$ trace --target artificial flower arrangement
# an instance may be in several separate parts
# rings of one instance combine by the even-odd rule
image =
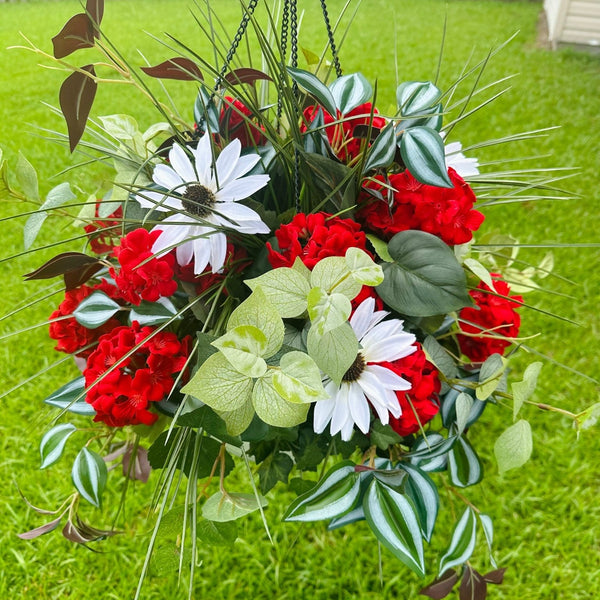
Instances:
[[[365,520],[374,536],[397,559],[423,578],[429,571],[425,565],[424,544],[432,540],[439,508],[442,481],[452,491],[478,484],[484,476],[469,430],[476,427],[486,408],[511,405],[506,431],[493,444],[500,472],[523,465],[531,454],[531,426],[518,412],[533,394],[542,363],[532,362],[523,373],[509,372],[509,358],[525,343],[518,338],[524,293],[537,288],[536,278],[548,276],[552,257],[519,271],[514,239],[491,235],[482,246],[473,237],[484,221],[485,198],[495,198],[515,177],[481,173],[456,142],[444,145],[445,138],[464,114],[472,94],[454,104],[462,109],[460,119],[443,124],[458,84],[444,93],[431,82],[400,83],[396,91],[397,107],[388,114],[379,113],[373,87],[360,73],[342,74],[332,28],[324,9],[333,63],[307,55],[306,70],[298,67],[296,1],[284,2],[280,35],[256,21],[254,1],[244,8],[244,20],[220,71],[189,50],[136,75],[100,34],[104,3],[88,0],[85,12],[73,17],[53,40],[54,58],[71,71],[60,90],[60,107],[69,128],[63,141],[114,165],[113,184],[104,197],[80,204],[68,183],[59,184],[31,215],[25,227],[26,246],[30,248],[46,217],[78,208],[73,216],[84,227],[84,250],[63,252],[27,275],[29,279],[64,278],[64,298],[50,316],[50,335],[58,351],[72,355],[80,373],[44,401],[61,410],[41,441],[42,469],[59,460],[67,444],[82,444],[72,468],[74,492],[54,513],[57,518],[22,535],[27,540],[61,527],[63,536],[82,545],[114,534],[82,520],[78,512],[80,501],[99,507],[108,480],[107,464],[121,464],[124,478],[147,481],[151,469],[158,471],[157,519],[148,552],[160,563],[162,549],[182,557],[194,556],[197,544],[235,543],[236,520],[257,510],[265,522],[268,495],[279,481],[298,493],[283,518],[291,523],[326,520],[331,530]],[[459,580],[461,598],[485,598],[488,585],[503,581],[491,554],[494,525],[460,493],[465,503],[434,573],[438,578],[421,592],[434,599],[447,596]],[[141,132],[133,116],[111,115],[87,123],[98,83],[96,69],[110,69],[136,83],[166,119]],[[195,87],[194,123],[185,123],[148,91],[142,77],[187,80]],[[264,69],[234,67],[234,54],[250,23],[259,37]],[[493,570],[481,575],[469,562],[478,536],[488,544]],[[96,48],[100,61],[77,68],[63,60],[79,48]],[[180,527],[178,540],[161,545],[162,523],[168,518]],[[29,202],[26,183],[33,169],[23,158],[14,174]],[[230,488],[227,475],[244,468],[249,476],[245,489]],[[5,185],[18,197],[5,164]],[[214,74],[215,86],[206,84],[203,73]]]

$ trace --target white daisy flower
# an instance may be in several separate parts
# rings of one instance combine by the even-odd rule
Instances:
[[[445,151],[446,167],[452,167],[461,177],[466,178],[480,174],[479,167],[479,163],[477,158],[467,158],[462,152],[462,143],[457,141],[445,145]]]
[[[265,186],[269,180],[269,175],[245,175],[261,160],[258,154],[240,156],[241,144],[236,138],[222,150],[217,159],[213,161],[210,136],[205,134],[200,140],[196,149],[190,148],[195,160],[193,164],[181,146],[175,143],[169,153],[170,165],[160,164],[153,169],[153,181],[169,193],[146,190],[135,197],[143,208],[175,212],[152,229],[162,231],[153,246],[152,251],[157,254],[175,247],[177,260],[180,265],[187,265],[194,258],[194,273],[199,274],[210,264],[213,274],[222,268],[226,257],[227,239],[221,228],[226,228],[249,234],[269,233],[269,228],[255,211],[237,202],[248,197]]]
[[[402,411],[395,392],[411,390],[411,384],[393,371],[378,363],[395,361],[413,353],[417,348],[414,344],[416,340],[414,335],[403,331],[403,322],[397,319],[383,320],[389,313],[385,311],[374,311],[375,303],[374,298],[368,298],[359,305],[350,319],[350,323],[359,341],[360,349],[353,363],[344,376],[339,386],[330,380],[324,382],[325,390],[330,394],[330,399],[318,401],[315,405],[313,426],[316,433],[322,433],[329,422],[331,435],[341,432],[341,436],[344,441],[351,440],[354,424],[365,434],[369,431],[371,413],[369,403],[373,406],[382,424],[388,424],[390,412],[395,418],[400,417]]]

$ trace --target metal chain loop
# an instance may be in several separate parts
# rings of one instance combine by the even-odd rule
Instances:
[[[284,0],[282,15],[281,32],[281,42],[280,40],[281,53],[282,67],[285,67],[287,50],[287,45],[289,25],[289,12],[290,0]],[[282,94],[280,90],[277,101],[277,111],[276,115],[278,126],[280,122],[282,114]]]
[[[329,45],[331,49],[333,59],[335,71],[338,78],[342,76],[342,71],[332,30],[327,7],[326,4],[326,0],[320,0],[324,19],[327,31],[328,37]]]

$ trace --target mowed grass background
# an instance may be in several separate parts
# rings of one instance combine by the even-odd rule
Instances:
[[[490,62],[482,81],[489,82],[517,72],[511,92],[455,130],[452,137],[466,144],[556,124],[563,127],[545,138],[478,151],[481,162],[549,154],[540,160],[514,163],[513,167],[579,166],[579,173],[563,185],[579,197],[569,202],[540,202],[487,208],[483,231],[508,231],[524,243],[600,242],[600,57],[568,50],[549,52],[536,43],[539,2],[408,0],[365,0],[340,53],[346,72],[361,70],[370,80],[379,79],[379,106],[384,110],[394,101],[394,44],[396,39],[399,80],[426,80],[434,77],[446,13],[448,22],[440,86],[451,84],[466,63],[484,58],[489,48],[520,30],[519,37]],[[584,433],[578,442],[568,419],[527,407],[523,413],[534,422],[534,454],[527,466],[500,478],[493,459],[493,441],[511,423],[510,411],[489,409],[470,434],[481,454],[487,473],[484,483],[464,493],[495,520],[498,564],[509,567],[504,585],[491,590],[490,598],[532,600],[597,598],[600,572],[600,489],[598,428]],[[127,506],[124,533],[96,547],[101,554],[70,544],[57,532],[27,543],[15,535],[45,521],[20,501],[15,482],[34,504],[53,509],[70,490],[70,463],[78,445],[73,437],[63,461],[47,470],[39,471],[38,443],[52,416],[41,400],[77,374],[69,361],[0,401],[0,598],[73,599],[132,598],[152,521],[144,510],[153,491],[153,483],[137,487]],[[267,512],[275,543],[270,545],[257,516],[241,521],[241,538],[232,549],[200,549],[202,562],[194,589],[194,598],[312,598],[414,598],[423,583],[383,550],[383,588],[379,581],[377,544],[362,523],[333,533],[321,525],[280,524],[280,518],[292,496],[275,488]],[[50,39],[79,8],[77,1],[0,4],[0,144],[13,167],[19,148],[38,169],[42,194],[65,179],[52,177],[72,161],[66,150],[35,135],[35,127],[65,128],[41,102],[55,105],[63,74],[38,68],[34,54],[4,48],[20,44],[19,30],[49,53]],[[557,273],[577,282],[576,287],[556,278],[545,279],[544,286],[569,297],[534,292],[525,298],[530,304],[580,323],[577,327],[530,310],[523,310],[523,334],[544,333],[529,344],[558,361],[598,379],[600,348],[600,254],[597,249],[563,249],[555,251]],[[108,1],[103,26],[108,37],[134,65],[145,64],[136,51],[138,47],[153,64],[174,55],[144,33],[169,33],[212,56],[190,14],[193,4],[188,0]],[[0,391],[4,392],[58,359],[44,327],[0,342]],[[546,362],[535,399],[576,412],[598,400],[598,386],[582,377]],[[43,283],[22,283],[21,277],[66,246],[0,263],[2,314],[7,313],[45,287]],[[141,97],[122,86],[100,86],[93,114],[133,113],[143,129],[159,119]],[[431,576],[460,504],[443,494],[437,536],[428,553]],[[58,296],[0,323],[0,335],[44,321],[60,300]],[[307,2],[300,44],[319,53],[325,40],[316,2]],[[150,578],[145,585],[143,598],[181,598],[187,593],[174,576]],[[22,218],[0,222],[1,257],[9,257],[22,251]],[[80,187],[79,200],[107,185],[110,173],[95,168],[69,177]],[[195,92],[193,84],[175,83],[169,86],[183,114],[190,119]],[[240,17],[237,0],[220,0],[215,4],[232,34]],[[78,233],[59,224],[47,226],[37,242],[41,245]],[[107,515],[118,501],[121,479],[114,473],[105,502]],[[2,198],[0,218],[25,209]],[[472,564],[481,571],[487,567],[486,552],[481,546]],[[520,257],[535,263],[546,251],[522,249]],[[84,515],[99,524],[100,512],[90,508]],[[522,356],[516,367],[522,369],[535,358]],[[335,15],[343,3],[331,0],[331,13]],[[86,52],[72,58],[78,64],[86,64]]]

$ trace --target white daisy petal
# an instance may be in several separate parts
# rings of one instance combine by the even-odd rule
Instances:
[[[221,188],[231,179],[231,175],[235,168],[240,157],[241,147],[241,142],[237,139],[235,139],[223,149],[217,159],[216,164],[218,183]]]
[[[250,155],[241,156],[238,161],[234,169],[231,173],[229,179],[232,180],[240,178],[253,169],[255,165],[259,162],[260,158],[259,154],[248,154]],[[222,185],[227,182],[221,182]]]
[[[413,345],[416,340],[415,336],[411,334],[404,333],[381,339],[380,341],[363,346],[362,354],[366,362],[392,362],[409,355],[416,351],[417,347]]]
[[[331,435],[334,435],[340,431],[346,422],[349,415],[348,399],[350,384],[342,382],[335,397],[335,406],[332,414],[330,430]]]
[[[188,156],[182,147],[178,144],[174,143],[172,148],[169,153],[169,160],[173,168],[182,179],[188,183],[197,181],[197,176],[193,166]]]
[[[260,221],[243,221],[238,225],[234,227],[238,232],[243,233],[251,234],[262,233],[262,234],[271,233],[269,228],[264,222]]]
[[[217,201],[230,201],[242,200],[250,196],[265,186],[270,179],[268,175],[252,175],[229,182],[221,189],[216,194]]]
[[[211,175],[213,162],[213,156],[211,144],[210,135],[205,134],[200,140],[195,151],[192,149],[195,159],[195,168],[198,178],[198,182],[212,189],[212,179]]]
[[[199,274],[203,272],[207,266],[210,260],[211,248],[210,241],[206,238],[198,238],[193,240],[194,260],[194,273]],[[201,230],[206,228],[197,228]]]
[[[220,232],[216,232],[209,237],[210,247],[210,263],[212,268],[212,272],[216,273],[223,267],[225,260],[227,249],[227,240],[226,235]]]
[[[176,173],[174,169],[164,164],[160,164],[155,166],[152,177],[156,184],[168,190],[174,190],[180,192],[184,192],[184,182],[180,175]]]
[[[367,298],[355,310],[350,319],[350,323],[354,332],[359,340],[367,333],[372,316],[375,299],[373,298]]]
[[[136,195],[135,199],[140,205],[143,208],[151,209],[160,211],[181,210],[182,208],[181,201],[177,198],[169,196],[163,193],[149,190],[144,190]]]
[[[179,265],[184,266],[188,265],[192,261],[194,253],[194,249],[193,244],[191,240],[184,242],[177,247],[176,254],[177,261]]]
[[[186,225],[178,226],[169,226],[166,219],[160,223],[161,224],[154,227],[152,231],[156,230],[161,231],[161,235],[157,238],[152,247],[152,253],[159,254],[172,249],[187,238],[191,227]]]
[[[352,437],[354,430],[354,422],[349,414],[345,422],[340,429],[341,437],[343,441],[350,441]]]
[[[328,399],[317,401],[314,408],[313,427],[315,433],[322,433],[330,422],[335,406],[335,401],[333,398]],[[332,386],[337,389],[335,385]],[[325,387],[326,391],[327,387]]]
[[[217,202],[214,208],[215,212],[233,221],[234,225],[244,221],[260,221],[260,216],[252,209],[242,204],[231,202]]]
[[[393,371],[380,365],[370,364],[365,367],[365,371],[370,373],[376,377],[378,382],[386,389],[406,391],[411,389],[411,384],[409,382]]]
[[[370,424],[370,412],[367,400],[359,384],[354,383],[349,386],[349,410],[353,421],[364,434],[368,433]]]

